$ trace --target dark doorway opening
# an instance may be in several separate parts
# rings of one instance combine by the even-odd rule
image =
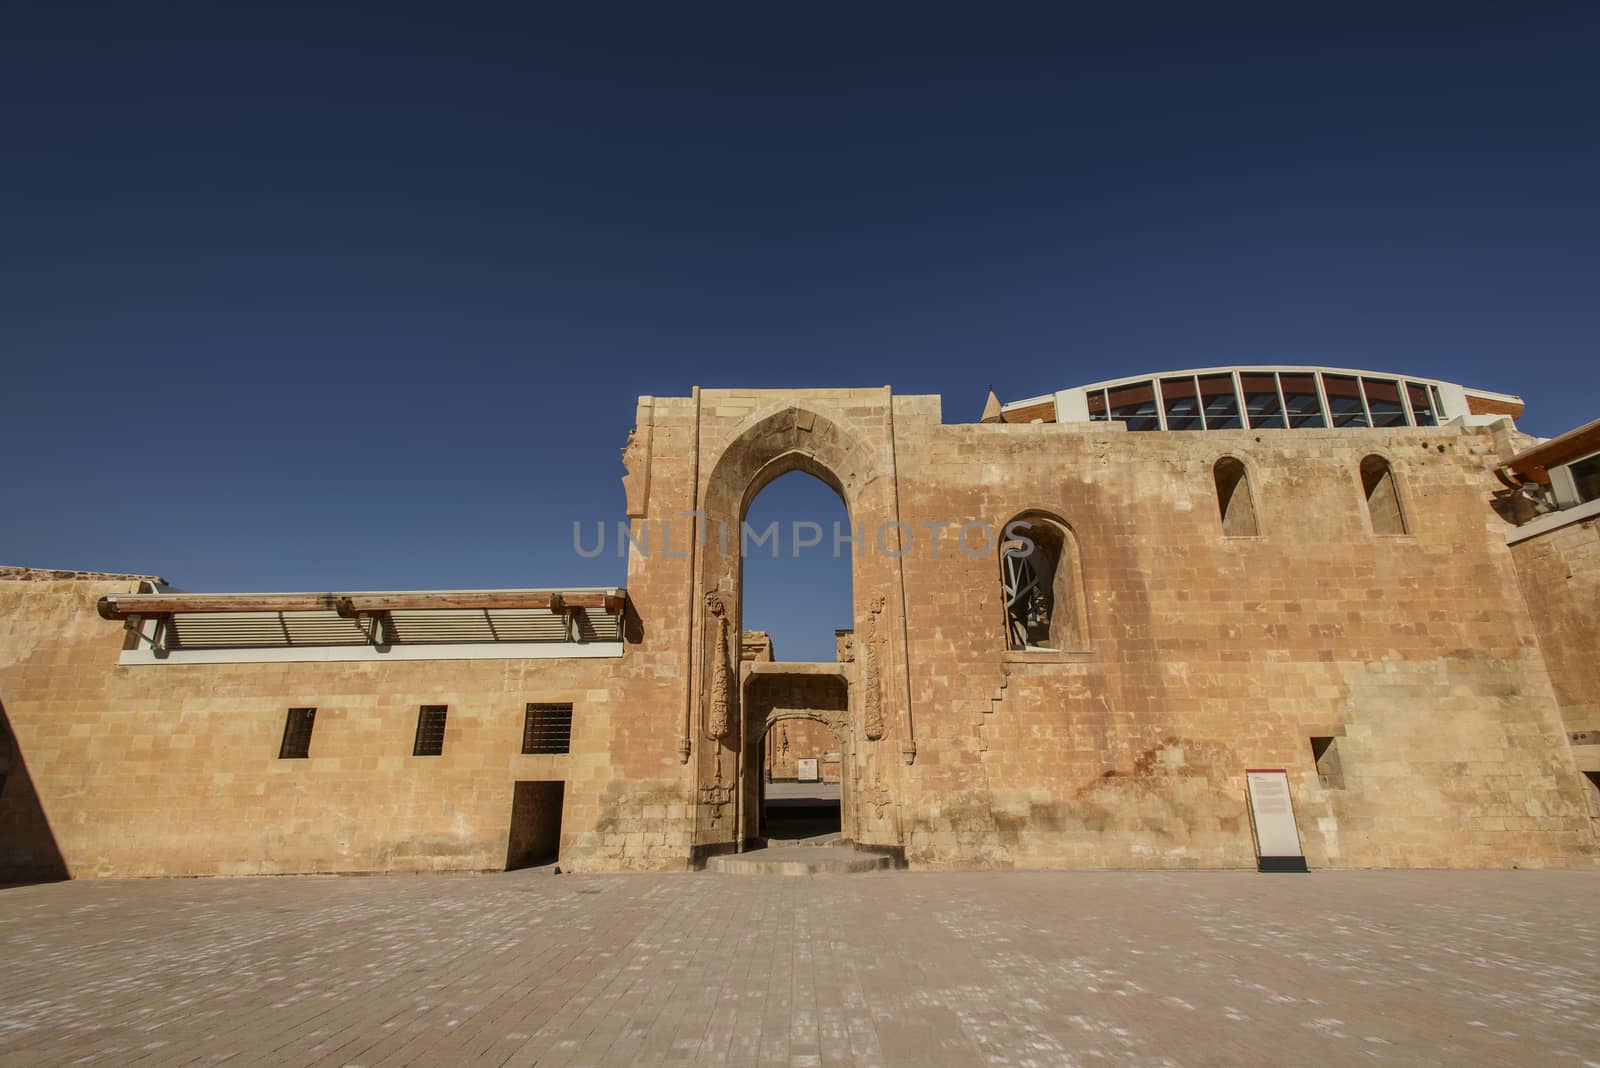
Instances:
[[[807,724],[813,731],[788,733],[796,724],[774,724],[762,742],[762,836],[770,841],[790,841],[836,835],[842,830],[841,807],[840,756],[835,735],[819,724]],[[820,740],[809,741],[813,734]]]
[[[507,871],[553,862],[558,858],[564,785],[562,781],[516,781],[514,789],[506,865]]]

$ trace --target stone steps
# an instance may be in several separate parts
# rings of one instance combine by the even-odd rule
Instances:
[[[841,847],[847,849],[851,847],[845,843],[840,832],[834,831],[806,837],[788,837],[776,836],[765,838],[764,848],[773,849]]]
[[[821,846],[800,846],[769,847],[736,854],[726,854],[708,858],[705,870],[730,874],[755,875],[803,876],[856,873],[887,870],[893,867],[892,858],[883,854],[863,852],[848,847],[833,845]]]

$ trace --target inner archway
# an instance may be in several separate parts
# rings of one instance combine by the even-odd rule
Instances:
[[[856,739],[850,727],[849,683],[845,664],[762,662],[748,664],[744,706],[746,718],[744,735],[748,740],[744,781],[744,833],[747,844],[838,836],[851,837]]]
[[[799,716],[776,721],[767,728],[761,744],[762,806],[758,836],[770,842],[812,839],[842,833],[842,801],[843,745],[836,731],[818,720]]]

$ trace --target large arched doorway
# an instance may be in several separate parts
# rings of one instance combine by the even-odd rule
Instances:
[[[746,805],[745,841],[817,839],[841,834],[842,786],[848,701],[846,680],[838,670],[841,643],[853,627],[851,544],[840,539],[850,531],[850,519],[838,492],[808,471],[793,470],[769,482],[746,507],[741,582],[742,658],[751,670],[758,665],[785,665],[786,673],[753,676],[746,687],[745,784],[756,803]],[[834,668],[833,675],[806,675],[800,668]]]
[[[816,711],[809,705],[763,703],[762,688],[778,684],[778,678],[761,679],[752,693],[746,687],[763,675],[828,675],[833,694],[823,709],[839,719],[839,771],[842,832],[850,840],[894,846],[899,841],[898,814],[886,800],[897,757],[909,762],[914,756],[900,627],[902,584],[898,555],[879,551],[880,527],[897,515],[890,451],[879,435],[887,426],[862,427],[866,440],[884,443],[875,449],[820,411],[781,406],[751,419],[719,448],[701,486],[698,517],[706,535],[695,546],[699,624],[691,638],[696,671],[691,708],[698,789],[694,847],[703,856],[752,843],[760,838],[763,761],[768,712],[775,708]],[[823,545],[830,566],[850,569],[850,618],[833,629],[856,633],[854,643],[839,639],[832,661],[789,662],[782,647],[769,667],[745,659],[745,619],[745,552],[772,553],[766,530],[753,530],[748,546],[742,529],[753,503],[766,487],[793,471],[816,477],[842,501],[845,541],[835,562],[832,523],[823,523]],[[851,794],[859,789],[872,793],[869,820]],[[780,555],[792,551],[794,531],[780,528]]]

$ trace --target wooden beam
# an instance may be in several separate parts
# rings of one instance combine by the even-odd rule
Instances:
[[[479,591],[446,591],[442,592],[347,594],[338,596],[337,611],[347,617],[385,611],[422,610],[481,610],[538,608],[559,612],[580,608],[603,609],[613,614],[621,610],[626,592]]]
[[[97,609],[101,617],[107,619],[124,619],[132,615],[146,616],[163,615],[176,612],[213,613],[309,611],[328,610],[335,608],[335,596],[331,594],[130,594],[126,595],[110,595],[99,599]]]
[[[1600,449],[1600,420],[1595,420],[1519,453],[1504,465],[1518,474],[1542,483],[1548,483],[1547,469],[1582,457]]]

